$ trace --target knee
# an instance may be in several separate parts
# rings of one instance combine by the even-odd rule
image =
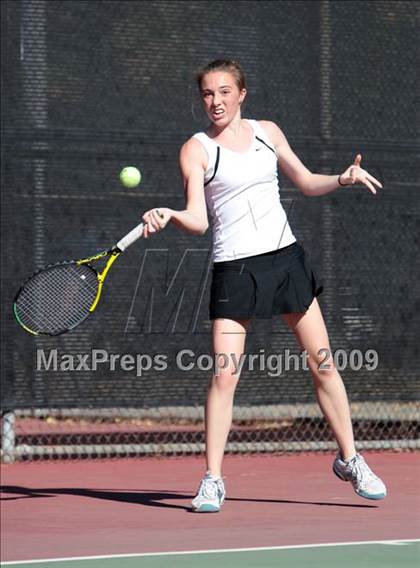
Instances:
[[[322,349],[316,353],[309,355],[309,364],[311,369],[317,380],[322,382],[327,381],[337,376],[337,372],[331,352],[329,349]]]
[[[235,373],[235,369],[228,367],[224,369],[218,369],[213,375],[210,384],[210,388],[215,388],[219,393],[229,394],[234,393],[239,380],[239,375]]]

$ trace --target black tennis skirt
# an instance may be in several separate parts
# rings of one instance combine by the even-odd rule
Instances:
[[[304,313],[310,306],[314,298],[323,292],[323,287],[307,260],[304,249],[299,243],[295,242],[287,247],[254,256],[228,261],[214,263],[212,279],[209,311],[211,319],[221,318],[232,319],[248,319],[253,318],[268,319],[275,315],[291,313]]]

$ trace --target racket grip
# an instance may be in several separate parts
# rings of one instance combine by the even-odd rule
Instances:
[[[117,247],[122,251],[123,251],[141,237],[143,233],[144,224],[140,223],[126,235],[117,243]]]

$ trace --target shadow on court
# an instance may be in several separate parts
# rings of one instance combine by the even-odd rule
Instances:
[[[38,463],[16,463],[2,467],[2,561],[8,561],[81,556],[127,554],[301,545],[305,544],[393,540],[418,538],[418,513],[420,506],[418,487],[420,455],[413,453],[372,453],[368,460],[387,482],[389,494],[385,500],[377,502],[362,500],[354,492],[350,483],[342,483],[330,470],[335,454],[322,454],[279,456],[226,456],[224,472],[228,497],[220,515],[198,515],[191,512],[190,503],[205,465],[201,456],[177,459],[107,460],[102,461]]]
[[[61,495],[72,495],[95,499],[100,499],[133,504],[155,507],[172,508],[190,511],[190,507],[183,505],[175,505],[161,502],[166,499],[192,500],[193,494],[184,494],[180,492],[139,490],[138,492],[125,492],[118,490],[98,490],[79,488],[33,488],[18,486],[0,486],[0,492],[3,493],[17,495],[14,497],[1,497],[0,500],[4,501],[29,498],[49,498]],[[233,502],[266,503],[281,504],[312,505],[324,507],[377,508],[377,505],[346,503],[337,503],[317,501],[303,501],[279,499],[259,499],[227,498],[226,501]]]

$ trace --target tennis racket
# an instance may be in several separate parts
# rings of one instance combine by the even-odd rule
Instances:
[[[140,223],[111,248],[84,259],[56,263],[42,268],[23,283],[14,300],[13,310],[16,321],[26,331],[35,335],[43,335],[56,336],[72,330],[82,323],[97,307],[101,294],[104,281],[111,267],[120,254],[143,235],[143,223]],[[106,264],[102,271],[98,272],[90,263],[107,258]]]

